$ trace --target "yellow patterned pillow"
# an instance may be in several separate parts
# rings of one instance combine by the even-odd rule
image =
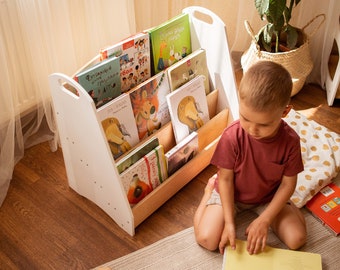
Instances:
[[[283,119],[298,133],[301,139],[301,145],[302,157],[304,164],[304,171],[299,174],[296,189],[291,199],[298,208],[303,207],[319,190],[332,181],[333,178],[337,175],[340,170],[340,135],[332,131],[312,120],[307,119],[305,116],[293,110]]]

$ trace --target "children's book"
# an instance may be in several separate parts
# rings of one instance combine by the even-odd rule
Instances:
[[[130,100],[129,95],[125,93],[101,107],[97,110],[97,114],[98,118],[101,123],[107,140],[114,158],[116,159],[128,151],[137,144],[139,140],[137,128],[134,121],[134,117]]]
[[[152,137],[152,138],[146,141],[147,142],[142,142],[141,144],[136,146],[115,162],[119,173],[121,173],[127,169],[129,167],[135,163],[144,156],[159,145],[159,141],[157,137]]]
[[[189,135],[178,144],[176,145],[171,149],[167,152],[166,151],[165,156],[167,163],[168,175],[170,176],[171,175],[179,169],[189,161],[197,154],[198,150],[198,136],[197,132],[193,132]]]
[[[167,100],[169,108],[175,139],[177,144],[194,131],[196,131],[207,122],[209,121],[209,114],[207,102],[204,85],[204,76],[198,76],[196,77],[180,87],[176,90],[167,95]]]
[[[113,57],[100,62],[95,65],[76,74],[74,78],[89,94],[92,98],[95,104],[96,108],[101,106],[113,99],[119,96],[121,92],[120,71],[119,58]]]
[[[245,241],[237,240],[236,243],[236,248],[234,251],[229,245],[225,250],[223,257],[223,261],[222,270],[238,270],[243,269],[262,270],[266,269],[285,270],[289,269],[294,270],[322,270],[322,260],[320,254],[284,249],[274,248],[267,246],[264,251],[258,254],[249,255],[249,254],[246,248],[247,244]]]
[[[192,52],[191,41],[189,18],[188,14],[183,13],[153,28],[148,30],[150,36],[153,73],[154,75],[161,71],[165,69],[186,56]]]
[[[331,183],[325,187],[318,192],[311,200],[306,203],[306,208],[328,228],[336,235],[340,235],[340,189],[335,183]]]
[[[146,81],[140,84],[129,92],[136,123],[140,140],[141,140],[151,135],[163,126],[170,121],[170,116],[168,107],[166,97],[170,92],[168,80],[166,72],[163,71],[152,77]]]
[[[165,181],[167,177],[167,173],[163,147],[164,146],[160,145],[154,149],[130,167],[125,170],[120,176],[122,182],[126,192],[128,200],[131,206],[133,206],[142,200],[143,198],[164,181]]]
[[[171,92],[197,76],[201,74],[204,78],[204,84],[206,94],[210,93],[210,83],[208,67],[207,68],[206,51],[203,49],[198,49],[176,63],[167,69],[170,87]]]
[[[112,57],[119,57],[120,67],[121,91],[125,92],[151,77],[150,43],[149,38],[149,34],[142,32],[125,39],[118,43],[103,49],[100,52],[100,56],[101,60],[103,60]]]

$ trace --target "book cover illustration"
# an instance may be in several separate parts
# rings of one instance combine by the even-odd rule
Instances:
[[[196,131],[202,126],[209,121],[209,114],[207,102],[204,85],[204,76],[198,76],[177,89],[176,91],[172,92],[167,96],[167,100],[169,108],[175,139],[177,144],[194,131]]]
[[[151,45],[153,74],[156,74],[170,66],[179,60],[192,53],[191,40],[189,18],[188,14],[181,14],[149,30],[150,38]]]
[[[100,58],[103,60],[114,56],[119,58],[120,68],[121,90],[122,92],[126,92],[140,83],[150,78],[151,74],[150,44],[149,37],[149,33],[138,33],[116,44],[101,50],[100,53]]]
[[[121,173],[127,169],[129,167],[135,163],[144,156],[159,145],[159,141],[157,137],[152,137],[152,138],[138,145],[133,149],[128,152],[123,156],[116,161],[116,166],[118,170],[119,173]]]
[[[122,95],[101,107],[97,111],[97,115],[102,125],[105,135],[110,147],[114,159],[116,159],[128,151],[137,144],[138,144],[139,140],[137,128],[134,122],[134,117],[130,100],[129,95],[123,93]]]
[[[127,195],[128,200],[131,206],[132,207],[143,199],[148,194],[163,182],[167,177],[167,173],[163,147],[164,146],[160,145],[143,157],[137,162],[123,172],[120,176],[123,185]]]
[[[173,91],[187,82],[199,75],[201,75],[205,77],[204,84],[206,94],[210,93],[210,81],[208,67],[207,68],[206,51],[203,49],[198,49],[176,63],[167,69],[170,87],[170,90]]]
[[[189,161],[198,153],[198,136],[197,132],[192,132],[192,133],[171,149],[169,151],[165,153],[165,157],[167,162],[168,175],[170,176],[171,175],[179,169]]]
[[[306,206],[308,210],[326,226],[336,235],[340,235],[340,188],[333,183],[331,183],[325,187],[318,192],[311,200],[307,202]]]
[[[119,58],[113,57],[103,61],[102,61],[91,67],[82,71],[75,75],[74,79],[87,91],[92,98],[95,104],[96,108],[98,108],[113,99],[119,96],[121,92],[120,71]]]
[[[156,75],[152,77],[129,92],[132,106],[139,135],[139,139],[142,140],[147,137],[151,135],[156,131],[170,121],[170,115],[167,103],[166,97],[170,92],[170,90],[167,75],[165,72],[161,72]]]
[[[247,245],[246,241],[236,240],[236,250],[232,249],[229,244],[224,252],[222,270],[238,270],[242,269],[262,270],[266,269],[285,270],[289,269],[294,270],[322,270],[322,259],[320,254],[308,252],[289,250],[288,249],[274,248],[267,245],[263,252],[255,255],[250,255],[247,250]]]

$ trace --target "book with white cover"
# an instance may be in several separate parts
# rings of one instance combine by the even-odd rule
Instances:
[[[175,139],[177,144],[194,131],[196,131],[207,122],[209,121],[209,113],[204,84],[204,76],[198,76],[193,79],[180,87],[176,90],[167,95],[167,100],[173,128]]]
[[[102,125],[107,140],[114,158],[116,159],[128,151],[133,147],[139,142],[138,131],[134,120],[134,116],[131,104],[129,94],[123,94],[101,107],[97,111],[97,115]]]

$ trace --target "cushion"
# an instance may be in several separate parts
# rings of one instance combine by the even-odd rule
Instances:
[[[304,171],[298,174],[298,179],[295,191],[291,198],[291,199],[296,206],[300,208],[304,206],[319,190],[331,182],[336,176],[340,170],[340,135],[332,131],[312,120],[307,119],[304,115],[292,109],[289,114],[283,119],[299,134],[301,141],[301,149],[304,166]]]

